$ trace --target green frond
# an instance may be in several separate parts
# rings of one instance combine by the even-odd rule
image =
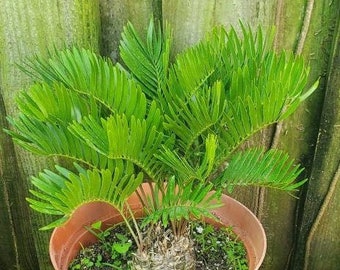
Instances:
[[[262,63],[267,53],[273,50],[274,31],[273,27],[264,34],[260,26],[254,32],[249,25],[246,26],[240,22],[241,33],[239,34],[233,27],[227,32],[223,27],[219,27],[213,30],[208,36],[207,40],[212,46],[219,53],[222,64],[220,67],[219,75],[222,76],[223,72],[227,74],[227,79],[229,82],[233,70],[247,66],[249,59],[256,63]]]
[[[96,102],[98,112],[101,107],[111,113],[124,113],[128,116],[134,115],[143,118],[146,111],[146,97],[142,92],[140,86],[124,71],[120,67],[113,65],[109,59],[105,59],[86,49],[79,49],[75,47],[62,51],[58,51],[53,54],[50,59],[46,59],[36,56],[28,65],[32,73],[39,77],[39,79],[47,83],[52,87],[56,83],[62,83],[66,88],[76,92],[81,97],[82,97],[90,103]]]
[[[50,229],[54,227],[59,226],[67,220],[78,207],[85,203],[93,201],[101,201],[106,202],[119,209],[121,209],[129,196],[133,193],[142,182],[143,178],[142,172],[135,176],[131,170],[121,164],[113,170],[83,170],[77,174],[70,171],[62,167],[56,166],[57,173],[47,170],[32,178],[32,183],[36,189],[29,191],[35,198],[26,198],[32,208],[37,211],[45,214],[61,216],[59,219],[41,229]]]
[[[152,99],[158,96],[159,92],[164,86],[166,81],[169,63],[170,53],[171,37],[169,29],[166,24],[164,32],[162,30],[160,24],[154,25],[153,19],[151,18],[147,32],[146,40],[144,42],[138,34],[131,23],[128,23],[122,34],[122,39],[120,45],[120,55],[126,65],[138,82],[140,82],[146,95]]]
[[[202,42],[193,47],[187,49],[176,56],[175,63],[170,67],[168,82],[168,89],[169,93],[165,93],[169,100],[173,96],[183,98],[194,95],[203,87],[209,85],[208,82],[212,82],[211,78],[216,70],[216,65],[217,57],[213,53],[210,46]]]
[[[252,185],[275,188],[292,192],[306,181],[296,181],[302,171],[286,154],[277,150],[250,149],[239,153],[235,153],[246,139],[267,126],[287,118],[318,87],[316,82],[309,90],[304,91],[309,71],[302,58],[286,52],[276,53],[272,50],[273,31],[265,35],[260,28],[253,32],[250,27],[240,23],[240,34],[234,29],[227,31],[222,27],[216,27],[196,45],[177,55],[174,62],[170,64],[171,33],[167,25],[163,28],[151,19],[145,40],[140,37],[130,22],[124,29],[120,46],[121,58],[125,63],[115,65],[110,61],[84,49],[73,48],[51,53],[49,60],[37,56],[26,64],[26,72],[38,78],[38,82],[17,98],[20,114],[16,119],[9,119],[14,129],[8,132],[18,144],[32,152],[45,155],[71,158],[91,170],[86,170],[76,164],[77,174],[59,166],[56,172],[46,171],[31,179],[35,188],[30,191],[33,198],[27,199],[33,209],[46,214],[56,215],[61,218],[44,228],[56,227],[66,221],[78,206],[91,201],[102,200],[120,208],[131,193],[146,179],[155,185],[151,198],[142,198],[148,215],[143,224],[161,222],[166,226],[169,222],[186,220],[190,218],[212,217],[209,210],[219,206],[218,196],[223,187],[232,190],[235,186]],[[214,187],[218,192],[210,192]]]
[[[61,124],[55,125],[49,122],[46,123],[34,118],[29,117],[26,115],[22,115],[17,119],[8,119],[16,129],[16,131],[7,131],[13,138],[16,143],[29,151],[40,155],[55,156],[61,157],[80,162],[88,166],[102,169],[107,168],[113,168],[115,165],[115,161],[109,159],[105,156],[93,149],[81,139],[74,135],[69,131],[68,127]]]
[[[179,143],[185,152],[199,152],[202,147],[189,149],[203,136],[205,131],[217,133],[225,150],[224,159],[246,139],[261,129],[285,118],[294,111],[302,100],[301,96],[308,74],[308,70],[302,61],[284,53],[277,55],[272,52],[273,31],[269,31],[265,37],[260,27],[255,33],[241,23],[241,36],[232,28],[228,33],[223,27],[217,27],[198,44],[180,54],[171,68],[169,75],[168,86],[164,93],[165,97],[163,107],[167,115],[167,127],[175,132],[179,139]],[[205,95],[208,88],[213,94],[218,81],[223,82],[218,95],[210,95],[215,98],[214,102],[209,102],[209,96]],[[223,119],[217,123],[214,112],[218,112]],[[200,102],[201,96],[205,103]]]
[[[175,133],[179,139],[178,142],[179,146],[184,150],[184,155],[188,152],[199,151],[201,150],[193,148],[193,144],[200,144],[199,140],[204,134],[214,130],[214,126],[221,120],[225,113],[226,101],[225,101],[222,83],[217,81],[211,88],[206,87],[197,92],[185,100],[175,99],[169,104],[170,112],[166,117],[165,127]]]
[[[160,220],[165,227],[172,221],[189,220],[193,218],[199,219],[203,217],[209,217],[215,219],[217,218],[209,211],[221,206],[218,200],[219,194],[215,192],[211,192],[213,187],[212,184],[195,183],[191,181],[183,186],[178,186],[174,177],[171,177],[164,188],[163,196],[154,196],[154,200],[157,201],[152,204],[150,204],[146,207],[147,215],[143,220],[143,226],[144,226],[150,223],[158,223]],[[158,187],[156,185],[154,194],[160,194]],[[145,201],[154,201],[150,199]],[[152,207],[156,205],[158,207]]]
[[[249,59],[247,65],[234,70],[231,79],[229,91],[227,93],[227,104],[228,110],[222,123],[226,129],[221,129],[221,145],[224,145],[226,156],[233,151],[245,140],[253,134],[271,124],[275,123],[284,119],[294,112],[297,107],[303,100],[304,93],[303,92],[306,82],[308,74],[308,70],[303,64],[302,59],[297,59],[292,55],[284,53],[277,55],[273,53],[268,53],[263,59],[262,63],[256,62],[256,59]],[[311,90],[315,90],[314,86]]]
[[[184,158],[179,156],[178,153],[168,148],[163,146],[163,147],[162,151],[154,156],[159,159],[162,163],[167,165],[174,173],[177,177],[177,181],[180,181],[185,182],[190,181],[193,179],[199,179],[203,181],[203,180],[196,169]]]
[[[45,83],[36,83],[30,87],[27,91],[20,92],[16,99],[20,111],[27,116],[32,117],[38,120],[53,123],[57,122],[60,123],[70,123],[74,121],[80,121],[83,116],[93,115],[94,116],[98,115],[98,110],[93,111],[93,106],[90,106],[89,101],[85,99],[77,93],[75,93],[66,88],[62,83],[55,83],[51,85]]]
[[[162,151],[155,155],[161,162],[171,168],[173,172],[176,176],[176,180],[183,185],[188,182],[195,180],[199,180],[201,182],[207,182],[210,175],[212,171],[216,169],[216,160],[217,140],[217,136],[209,133],[205,141],[205,148],[203,151],[204,155],[201,157],[198,156],[197,159],[196,164],[189,164],[187,159],[179,156],[179,154],[168,148],[164,147]]]
[[[243,152],[240,152],[231,157],[231,159],[224,170],[220,177],[219,177],[213,181],[216,186],[226,188],[230,191],[236,186],[257,186],[274,188],[291,192],[294,191],[307,180],[304,180],[296,182],[297,178],[303,170],[297,165],[293,165],[295,160],[291,160],[287,154],[281,151],[272,149],[266,152],[262,149],[249,149]]]
[[[212,134],[208,134],[208,135],[205,142],[205,147],[204,156],[202,160],[198,169],[199,174],[202,175],[203,180],[204,179],[208,179],[211,174],[216,167],[216,153],[218,145],[218,138],[217,136]]]
[[[208,36],[196,45],[185,50],[177,55],[174,63],[170,66],[167,81],[167,87],[163,89],[162,94],[159,98],[162,105],[162,107],[166,114],[170,113],[171,109],[170,105],[179,101],[186,102],[197,95],[203,89],[211,87],[217,81],[221,81],[224,83],[226,80],[226,74],[225,70],[222,71],[221,67],[223,63],[220,50],[222,35],[225,35],[225,30],[218,31],[217,28],[213,30],[218,34],[217,38],[210,36]]]
[[[162,177],[164,173],[162,171],[163,165],[158,162],[154,155],[161,149],[161,145],[170,145],[171,139],[163,134],[161,123],[160,113],[155,104],[150,107],[150,113],[147,119],[140,120],[132,116],[130,120],[124,115],[112,115],[106,119],[102,119],[101,123],[97,123],[92,117],[86,118],[80,123],[74,123],[71,127],[72,132],[83,139],[83,141],[95,150],[110,159],[117,160],[128,160],[136,165],[148,175],[151,179],[156,180]]]

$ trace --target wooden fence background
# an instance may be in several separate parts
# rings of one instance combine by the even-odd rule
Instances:
[[[32,212],[25,201],[29,187],[28,177],[53,163],[49,159],[33,156],[16,147],[2,129],[8,127],[6,115],[16,115],[15,95],[31,81],[15,65],[36,53],[42,54],[54,46],[61,48],[71,44],[76,44],[91,48],[104,55],[117,59],[120,34],[124,24],[130,20],[143,32],[152,13],[155,18],[170,22],[174,30],[174,54],[187,46],[196,42],[215,24],[236,25],[240,19],[252,26],[261,25],[265,28],[276,25],[275,49],[291,49],[297,54],[302,54],[311,64],[311,82],[320,77],[320,88],[290,119],[271,128],[254,138],[269,147],[278,147],[286,150],[306,167],[306,176],[311,180],[304,187],[298,200],[280,192],[258,189],[237,190],[236,197],[250,207],[262,221],[268,236],[268,252],[262,269],[271,270],[291,269],[326,270],[339,269],[340,261],[340,143],[340,58],[339,33],[340,1],[335,0],[150,0],[0,0],[0,265],[0,269],[42,270],[51,269],[47,253],[49,232],[41,232],[36,229],[46,222],[46,217]]]

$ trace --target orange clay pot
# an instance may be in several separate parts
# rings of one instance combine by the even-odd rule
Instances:
[[[76,256],[82,247],[90,245],[97,241],[96,237],[85,228],[97,221],[101,220],[103,224],[103,230],[124,220],[115,208],[108,204],[103,202],[89,202],[79,207],[64,225],[55,229],[52,234],[49,247],[50,257],[55,270],[67,270],[70,263]],[[215,210],[211,211],[220,219],[221,223],[217,223],[210,220],[206,221],[218,227],[225,226],[232,226],[234,232],[238,235],[240,240],[244,243],[247,253],[250,270],[257,270],[262,265],[266,250],[266,236],[262,225],[253,213],[241,203],[226,195],[222,195],[222,203],[225,205]],[[143,216],[141,204],[138,199],[137,195],[133,194],[128,201],[137,218]],[[143,188],[147,194],[150,193],[149,185],[143,184]]]

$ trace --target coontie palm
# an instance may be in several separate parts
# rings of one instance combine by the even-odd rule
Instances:
[[[93,201],[105,201],[120,211],[138,246],[135,261],[136,269],[153,269],[149,245],[139,227],[148,226],[150,231],[157,227],[170,228],[176,239],[188,238],[188,226],[190,220],[205,217],[217,219],[209,210],[220,206],[219,195],[225,191],[232,191],[235,186],[262,186],[293,192],[306,180],[296,180],[303,169],[280,150],[257,147],[246,149],[240,147],[248,138],[260,130],[286,118],[315,90],[317,83],[305,92],[309,70],[303,59],[288,52],[275,53],[272,48],[272,32],[264,34],[260,28],[254,31],[240,23],[240,34],[233,28],[228,31],[222,27],[216,27],[197,44],[172,57],[171,50],[172,39],[169,25],[162,27],[151,20],[145,37],[141,38],[132,25],[128,24],[124,29],[120,45],[120,63],[115,63],[88,50],[76,47],[51,53],[49,58],[37,56],[26,63],[25,70],[36,79],[33,85],[18,95],[17,102],[20,112],[18,117],[9,119],[14,129],[8,132],[13,136],[14,141],[27,150],[37,154],[68,159],[74,162],[74,168],[57,166],[54,171],[46,170],[31,178],[32,184],[31,197],[27,199],[32,208],[42,213],[55,216],[56,220],[42,229],[48,229],[62,225],[80,205]],[[126,202],[132,192],[137,192],[146,214],[141,225],[137,223]],[[141,187],[142,182],[149,183],[152,191],[150,197],[146,196]],[[185,257],[186,270],[194,267],[194,257],[190,255]],[[182,253],[191,252],[186,246]]]

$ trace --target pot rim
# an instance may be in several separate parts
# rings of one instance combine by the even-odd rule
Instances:
[[[81,246],[86,246],[96,241],[96,237],[87,230],[84,226],[89,226],[98,220],[102,220],[106,227],[112,226],[114,224],[122,221],[122,218],[117,210],[109,203],[100,201],[95,201],[84,204],[76,209],[68,221],[62,226],[55,228],[51,236],[49,245],[50,259],[55,270],[67,270],[70,262],[80,250]],[[244,244],[246,249],[250,270],[258,270],[264,259],[267,247],[267,241],[265,232],[261,223],[251,210],[235,199],[222,193],[222,199],[223,205],[220,207],[211,211],[215,215],[219,218],[221,222],[217,222],[210,219],[204,219],[208,222],[216,226],[232,226],[233,230]],[[128,201],[130,206],[136,214],[136,217],[143,217],[143,212],[141,209],[141,204],[136,194],[132,194]],[[143,187],[146,192],[150,186],[147,185]],[[78,223],[79,218],[82,224]]]

